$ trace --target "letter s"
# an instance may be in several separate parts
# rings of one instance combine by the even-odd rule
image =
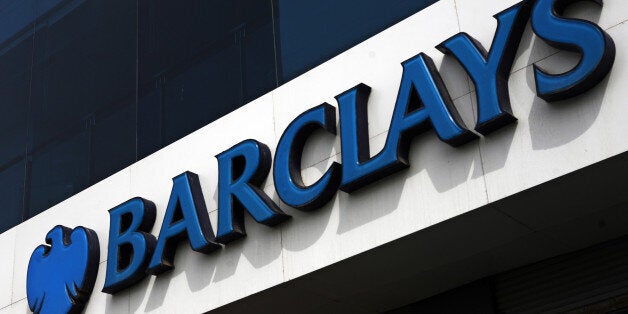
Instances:
[[[568,99],[583,93],[597,85],[608,73],[613,65],[615,57],[615,45],[611,37],[597,25],[589,21],[560,17],[567,6],[581,0],[537,0],[532,12],[531,24],[535,33],[549,44],[557,48],[581,53],[582,57],[578,65],[568,72],[556,75],[547,73],[536,65],[534,67],[537,92],[539,97],[549,102]],[[604,0],[590,0],[602,5]]]

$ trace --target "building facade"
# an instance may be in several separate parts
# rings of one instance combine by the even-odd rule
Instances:
[[[628,114],[625,84],[628,78],[628,3],[622,0],[590,1],[496,1],[486,0],[348,1],[254,0],[220,1],[18,1],[0,1],[0,120],[0,194],[5,199],[0,224],[0,269],[0,313],[22,313],[39,309],[28,282],[51,281],[29,269],[36,249],[56,226],[89,228],[96,234],[93,292],[77,293],[86,313],[321,312],[461,312],[484,313],[550,312],[617,313],[628,307],[628,194],[623,180],[628,174]],[[142,251],[134,243],[120,240],[125,232],[145,231],[156,243]],[[143,217],[126,211],[125,203],[144,199]],[[134,220],[149,216],[154,207],[154,221],[133,229]],[[147,255],[133,276],[124,277],[134,260]],[[174,228],[186,222],[185,231]]]

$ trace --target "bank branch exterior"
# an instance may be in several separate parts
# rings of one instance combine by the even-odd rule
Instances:
[[[130,75],[135,78],[131,95],[134,157],[93,180],[102,159],[117,161],[119,142],[98,153],[98,114],[89,117],[90,183],[62,197],[38,198],[38,154],[36,122],[41,113],[34,109],[27,133],[22,219],[0,233],[0,313],[250,313],[539,313],[543,312],[622,313],[628,310],[628,93],[628,2],[621,0],[502,0],[430,0],[372,33],[362,32],[362,39],[320,61],[295,69],[290,53],[307,46],[290,45],[290,5],[277,1],[258,1],[272,16],[266,30],[271,39],[280,34],[267,55],[246,50],[254,46],[265,19],[252,19],[235,31],[239,69],[199,66],[194,74],[203,79],[204,68],[220,78],[201,80],[206,98],[190,96],[183,90],[199,88],[182,74],[194,66],[174,65],[166,74],[146,75],[161,54],[188,46],[163,48],[149,33],[166,34],[171,30],[152,20],[145,29],[142,21],[168,12],[160,1],[135,1],[128,19],[138,21],[137,34],[128,41],[137,59]],[[38,42],[46,35],[53,48],[53,25],[67,23],[91,1],[62,1],[36,13],[24,26],[34,30],[12,36],[7,42],[33,41],[33,62],[29,71],[29,110],[37,107]],[[229,71],[240,73],[239,104],[209,120],[196,120],[194,108],[223,106],[210,95],[227,93],[218,82],[230,80]],[[329,39],[347,34],[341,26],[351,29],[367,11],[355,0],[340,19],[346,24],[317,19]],[[174,114],[188,110],[182,121],[210,121],[170,137],[169,113]],[[146,150],[142,118],[160,127],[161,144]],[[276,86],[264,87],[253,79],[267,57],[276,64],[269,76]],[[158,117],[146,110],[153,96],[161,99]],[[54,77],[54,65],[46,65],[42,77]],[[46,166],[64,168],[54,157]],[[7,56],[17,44],[3,44]],[[216,49],[208,48],[204,56],[215,56]],[[389,3],[403,9],[403,0]],[[49,28],[43,36],[38,23]],[[111,131],[105,139],[121,135]],[[102,19],[103,26],[116,19]]]

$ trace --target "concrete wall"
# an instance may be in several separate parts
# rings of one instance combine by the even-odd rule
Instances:
[[[142,196],[157,205],[157,220],[152,233],[157,235],[170,193],[173,177],[187,170],[199,175],[213,227],[216,231],[217,185],[217,163],[214,156],[242,140],[253,138],[265,143],[273,150],[285,127],[300,113],[323,102],[336,105],[334,96],[361,82],[373,87],[369,103],[369,129],[372,155],[383,147],[401,75],[401,62],[423,51],[434,59],[466,124],[474,125],[475,96],[473,84],[455,60],[444,56],[433,47],[460,31],[465,31],[489,48],[496,25],[492,15],[518,2],[511,0],[442,0],[435,4],[230,114],[110,177],[22,224],[0,235],[0,313],[28,313],[25,284],[29,257],[36,246],[44,242],[45,233],[57,224],[73,227],[82,225],[95,230],[100,238],[101,260],[96,286],[86,309],[86,313],[175,313],[207,311],[288,281],[538,185],[628,150],[628,92],[624,85],[628,80],[628,1],[606,0],[603,8],[587,2],[571,6],[567,15],[595,21],[612,36],[618,46],[614,69],[603,82],[586,94],[561,103],[548,104],[535,96],[532,64],[537,63],[555,71],[564,71],[578,63],[578,55],[559,51],[549,47],[526,29],[509,81],[512,109],[519,122],[457,149],[440,142],[433,132],[422,134],[412,142],[411,168],[349,195],[340,191],[330,204],[312,213],[305,213],[280,205],[293,219],[274,228],[263,226],[246,217],[247,237],[208,255],[197,254],[184,242],[177,252],[174,271],[147,279],[113,296],[101,292],[104,280],[109,222],[107,210],[135,196]],[[318,133],[307,142],[302,163],[305,183],[314,182],[333,161],[340,161],[339,137]],[[492,223],[504,225],[516,232],[532,226],[543,227],[544,217],[526,215],[525,211],[510,212],[495,210],[490,217]],[[270,175],[263,189],[278,202]],[[564,245],[556,236],[541,235],[540,241]]]

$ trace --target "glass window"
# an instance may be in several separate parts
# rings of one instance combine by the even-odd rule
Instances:
[[[136,74],[136,5],[134,1],[119,0],[97,1],[85,1],[75,0],[65,2],[51,10],[37,22],[34,43],[35,50],[31,99],[32,117],[31,148],[36,149],[50,141],[68,128],[83,124],[85,118],[108,108],[117,106],[128,98],[135,95]]]
[[[22,221],[24,210],[24,190],[26,169],[24,161],[24,157],[26,152],[27,118],[31,61],[33,54],[32,36],[33,30],[32,23],[35,18],[35,0],[6,0],[1,2],[0,17],[0,160],[0,197],[3,201],[0,211],[0,233],[8,230]]]
[[[135,119],[136,75],[137,5],[135,1],[117,0],[97,1],[72,0],[68,1],[38,1],[38,11],[46,12],[36,21],[34,39],[31,44],[34,48],[31,83],[28,150],[32,158],[29,198],[30,202],[30,216],[34,215],[86,188],[90,184],[111,174],[135,160]]]
[[[18,158],[22,158],[26,150],[27,113],[29,93],[29,87],[30,59],[32,55],[32,44],[27,40],[21,42],[17,45],[0,53],[0,113],[0,156],[0,167],[13,162]]]
[[[277,23],[279,46],[279,51],[281,58],[281,78],[285,82],[303,73],[407,17],[438,1],[439,0],[362,0],[358,1],[350,0],[278,0],[277,8],[278,14]]]
[[[198,129],[237,108],[241,103],[241,87],[239,47],[234,45],[230,45],[206,58],[203,62],[190,68],[185,72],[165,83],[164,113],[164,140],[166,145]]]
[[[244,88],[245,92],[244,99],[245,104],[265,94],[277,86],[277,72],[275,64],[275,54],[273,38],[273,26],[269,16],[269,20],[261,20],[262,24],[257,27],[251,27],[247,29],[243,39],[244,53]]]
[[[32,23],[35,18],[35,0],[6,0],[1,2],[0,17],[0,113],[0,161],[0,168],[5,168],[23,157],[26,149],[26,135],[27,127],[26,123],[28,104],[31,61],[33,56],[32,37]]]
[[[270,0],[189,0],[184,3],[168,0],[139,0],[139,65],[140,83],[151,83],[160,75],[177,68],[186,69],[195,58],[203,58],[203,52],[209,50],[217,50],[211,47],[226,39],[233,42],[235,32],[242,29],[256,30],[262,25],[272,23]],[[267,40],[272,43],[272,32]]]
[[[136,139],[135,106],[132,102],[119,108],[115,108],[113,112],[106,113],[96,118],[95,123],[91,130],[91,150],[90,183],[95,183],[124,168],[134,162],[136,157]]]
[[[162,93],[160,88],[149,92],[139,99],[137,105],[137,158],[140,159],[149,155],[160,149],[163,141],[162,138]]]
[[[138,148],[140,157],[156,150],[154,138],[161,139],[160,147],[169,144],[217,119],[277,86],[273,33],[272,5],[270,0],[241,0],[235,1],[213,0],[197,0],[181,3],[165,0],[139,1],[139,85],[138,138],[142,147]]]
[[[25,165],[23,161],[20,161],[7,168],[0,170],[0,199],[2,199],[2,219],[0,219],[0,233],[5,231],[20,223],[22,221],[23,209],[23,198],[25,171]]]
[[[79,192],[88,186],[89,178],[89,135],[87,131],[82,131],[79,133],[75,134],[64,140],[52,144],[42,151],[34,153],[32,159],[30,189],[30,215],[31,217],[75,194]]]
[[[16,42],[16,38],[23,34],[32,32],[32,23],[35,19],[36,15],[36,4],[37,0],[5,0],[0,2],[0,42],[3,45]]]

